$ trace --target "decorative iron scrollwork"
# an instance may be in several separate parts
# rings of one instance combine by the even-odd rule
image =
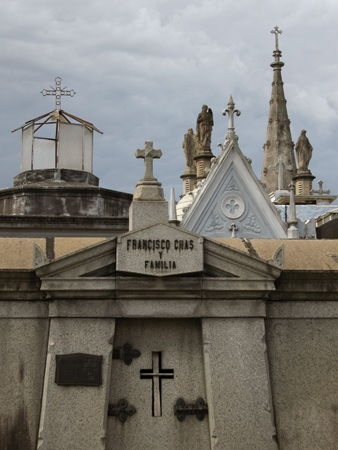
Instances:
[[[174,406],[174,413],[177,417],[178,420],[182,422],[185,418],[186,415],[196,415],[197,419],[201,421],[203,420],[206,414],[208,414],[208,406],[202,398],[198,398],[195,404],[186,404],[183,398],[179,398]]]
[[[130,416],[136,413],[136,409],[133,405],[128,405],[128,403],[126,399],[120,399],[117,405],[115,404],[109,404],[108,409],[108,416],[114,416],[118,417],[121,422],[125,422],[127,420],[128,416]]]
[[[133,349],[131,345],[127,343],[122,346],[124,347],[117,347],[113,349],[113,359],[122,359],[126,365],[130,365],[132,362],[134,358],[136,358],[140,357],[141,353],[138,349]]]

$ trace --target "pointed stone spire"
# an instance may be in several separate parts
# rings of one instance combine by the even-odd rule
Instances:
[[[176,204],[175,195],[175,190],[173,186],[171,189],[170,195],[169,208],[169,223],[171,223],[175,225],[178,225],[180,221],[177,218]]]
[[[276,172],[273,168],[278,162],[280,158],[285,167],[291,167],[291,170],[283,170],[283,180],[279,180],[279,185],[285,187],[289,185],[296,172],[296,165],[294,151],[294,144],[292,140],[290,128],[290,121],[288,116],[282,78],[281,70],[284,64],[280,59],[282,55],[278,45],[278,35],[283,32],[276,27],[271,32],[275,37],[275,49],[273,53],[274,58],[274,62],[270,64],[274,71],[268,124],[265,143],[263,147],[264,151],[263,166],[261,180],[266,186],[266,191],[269,194],[278,190],[278,177]]]
[[[298,220],[297,219],[296,213],[295,196],[295,185],[293,181],[292,181],[289,186],[290,192],[290,210],[288,222],[289,227],[288,228],[288,238],[291,239],[299,239],[300,235],[296,225],[297,225]]]

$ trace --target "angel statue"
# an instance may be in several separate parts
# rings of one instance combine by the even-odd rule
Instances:
[[[199,114],[197,119],[196,128],[196,136],[199,150],[210,150],[211,142],[211,138],[212,128],[214,124],[213,117],[213,113],[211,109],[207,105],[203,105],[202,110]]]

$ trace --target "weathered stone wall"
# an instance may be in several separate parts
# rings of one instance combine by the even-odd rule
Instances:
[[[337,317],[294,318],[287,317],[266,319],[266,336],[275,422],[279,449],[285,450],[307,450],[312,447],[321,450],[334,449],[338,439],[338,358],[337,353],[338,331],[338,321]],[[0,318],[0,380],[0,450],[30,450],[36,448],[39,425],[49,326],[49,318],[28,317],[31,310],[31,316],[45,308],[44,301],[7,302],[2,311],[7,311],[8,318]],[[226,396],[229,400],[224,411],[229,411],[229,416],[223,425],[218,423],[218,433],[224,427],[228,429],[233,410],[232,402],[238,406],[238,420],[244,420],[248,407],[240,414],[245,396],[241,401],[232,386],[236,382],[241,393],[241,379],[226,371],[223,376],[217,375],[217,379],[222,379],[225,384],[218,383],[216,400],[224,390],[228,389]],[[317,308],[317,316],[332,316],[338,305],[334,302],[317,303],[303,302],[303,308],[313,312]],[[232,353],[230,344],[238,341],[232,331],[227,328],[228,337],[220,340],[220,345],[230,346],[228,358],[224,361],[219,359],[219,369],[229,367],[229,357],[238,358]],[[260,376],[254,369],[257,365],[249,363],[246,372],[254,394],[259,394]],[[254,350],[248,345],[247,354],[255,360]],[[230,319],[233,325],[242,323],[243,319]],[[229,434],[220,433],[225,444]],[[238,364],[242,365],[246,362],[239,356]],[[265,401],[261,406],[268,407]],[[236,445],[232,436],[232,445]],[[223,411],[219,404],[218,411]]]
[[[0,318],[0,397],[1,401],[0,414],[0,450],[32,450],[36,448],[39,423],[46,355],[49,323],[49,319],[25,318]],[[17,304],[16,307],[17,314],[19,309]]]
[[[266,324],[269,361],[271,373],[272,391],[279,448],[285,450],[307,450],[311,449],[324,450],[337,448],[338,436],[338,355],[337,351],[338,333],[338,320],[326,318],[305,319],[276,319],[268,320]],[[325,304],[319,307],[323,316],[326,308]]]
[[[131,194],[127,194],[84,184],[68,183],[38,183],[2,190],[0,194],[0,214],[9,216],[14,215],[49,216],[82,216],[115,217],[128,217],[129,208],[132,198]]]

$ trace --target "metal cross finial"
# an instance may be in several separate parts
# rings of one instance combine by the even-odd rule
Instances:
[[[234,139],[238,140],[238,138],[234,131],[235,130],[234,125],[234,115],[235,113],[238,117],[241,113],[239,110],[235,109],[235,103],[233,102],[232,95],[230,95],[229,101],[227,107],[228,105],[228,108],[223,110],[222,113],[225,116],[227,112],[229,117],[228,122],[228,132],[226,136],[225,135],[225,139],[226,143],[229,139]]]
[[[151,141],[146,141],[145,144],[145,148],[141,150],[142,149],[138,149],[135,153],[136,158],[143,158],[144,160],[144,176],[143,180],[156,180],[153,175],[153,159],[159,159],[162,155],[162,151],[153,149],[153,142]]]
[[[273,53],[273,55],[275,58],[275,62],[279,62],[282,55],[282,53],[279,49],[278,42],[278,34],[282,34],[282,30],[281,29],[280,31],[278,26],[275,26],[273,30],[270,31],[272,32],[270,33],[275,34],[275,49]]]
[[[77,93],[73,90],[66,90],[67,86],[63,88],[61,86],[62,78],[60,77],[56,77],[55,80],[55,87],[49,86],[52,88],[47,90],[43,89],[41,92],[43,96],[50,95],[54,95],[55,97],[55,109],[60,111],[61,107],[61,96],[70,96],[72,97]]]

